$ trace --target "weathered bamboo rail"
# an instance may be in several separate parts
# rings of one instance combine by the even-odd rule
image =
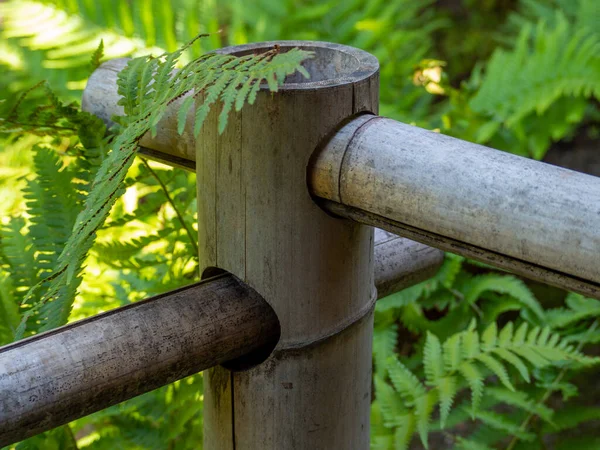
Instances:
[[[488,148],[377,116],[363,115],[347,123],[314,157],[309,168],[309,188],[314,196],[324,200],[323,207],[335,214],[378,227],[442,249],[467,256],[500,268],[600,299],[600,178],[580,173]]]
[[[222,275],[212,279],[65,326],[0,348],[0,447],[10,444],[58,426],[200,371],[254,353],[268,355],[277,342],[280,333],[278,320],[271,307],[252,289],[230,275]]]
[[[434,276],[443,262],[443,253],[437,249],[402,237],[377,228],[374,231],[374,281],[379,299],[402,290]]]

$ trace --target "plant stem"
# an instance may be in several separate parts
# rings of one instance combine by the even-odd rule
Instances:
[[[547,388],[544,394],[538,403],[538,404],[544,404],[549,398],[554,390],[553,388],[561,381],[567,372],[567,368],[563,368],[559,373],[549,388]],[[530,422],[536,414],[530,413],[520,426],[520,431],[525,431]],[[513,436],[513,437],[506,450],[513,450],[519,439],[517,436]],[[597,320],[593,322],[588,331],[588,334],[592,333],[598,326],[598,322]],[[584,342],[580,342],[577,347],[577,351],[580,351],[584,344]]]
[[[69,448],[73,450],[77,450],[78,448],[77,441],[69,424],[68,424],[64,426],[65,431],[69,440]]]
[[[197,243],[192,232],[186,223],[181,213],[178,209],[170,195],[166,186],[155,171],[151,168],[149,164],[145,158],[141,158],[142,161],[151,174],[157,181],[161,187],[164,194],[168,202],[171,206],[175,212],[182,226],[185,230],[188,236],[189,240],[191,244],[194,249],[196,256],[199,252]]]

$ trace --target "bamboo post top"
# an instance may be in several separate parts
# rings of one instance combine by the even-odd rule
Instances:
[[[375,297],[373,286],[372,230],[331,218],[313,202],[306,185],[306,167],[316,147],[342,123],[360,112],[377,113],[379,65],[375,57],[362,50],[334,43],[306,41],[273,41],[219,49],[219,53],[241,56],[260,53],[278,47],[282,52],[294,48],[313,52],[314,56],[303,63],[308,79],[299,73],[290,75],[277,94],[270,93],[266,85],[260,89],[254,103],[229,116],[229,123],[222,135],[215,135],[218,109],[211,111],[195,143],[198,192],[200,269],[215,267],[229,271],[248,283],[270,302],[282,322],[282,336],[277,348],[301,347],[340,331],[372,308]],[[176,105],[158,126],[162,133],[176,123]],[[364,276],[350,275],[359,268],[367,270]],[[331,292],[335,292],[341,300],[332,302]],[[191,119],[183,136],[192,128]]]
[[[314,52],[314,57],[304,62],[303,66],[310,75],[310,79],[306,79],[298,72],[290,75],[280,89],[285,91],[298,90],[312,90],[360,82],[373,76],[379,69],[379,63],[376,57],[369,53],[354,47],[328,42],[317,41],[284,40],[280,41],[270,41],[227,47],[217,50],[217,53],[230,54],[242,56],[269,50],[276,46],[280,47],[283,51],[287,49],[298,48],[308,51]]]

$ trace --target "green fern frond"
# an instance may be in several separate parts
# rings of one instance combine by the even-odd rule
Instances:
[[[402,424],[405,415],[411,411],[405,406],[405,405],[400,396],[398,396],[391,386],[379,377],[375,377],[374,380],[375,391],[378,401],[379,409],[382,415],[383,423],[386,427],[391,428],[399,426]]]
[[[504,386],[505,386],[511,391],[515,390],[512,384],[509,379],[508,373],[502,363],[501,363],[496,359],[488,353],[480,353],[476,358],[476,360],[484,364],[491,372],[497,376]]]
[[[407,401],[407,405],[414,406],[416,398],[422,397],[426,395],[426,391],[425,387],[415,375],[408,369],[396,358],[393,357],[388,359],[387,364],[388,374],[396,391]]]
[[[445,370],[448,372],[455,372],[458,368],[462,360],[462,334],[455,334],[446,340],[443,345],[443,355],[445,366]]]
[[[600,421],[600,407],[596,406],[589,406],[580,404],[580,405],[567,406],[558,410],[554,413],[551,421],[544,425],[543,431],[550,433],[558,432],[564,430],[575,429],[582,423],[593,421]]]
[[[389,450],[392,448],[394,437],[390,428],[386,427],[384,424],[384,418],[381,409],[381,403],[377,400],[372,404],[370,413],[371,435],[371,450]]]
[[[528,329],[528,323],[524,322],[523,322],[519,327],[515,333],[512,341],[515,345],[519,345],[519,346],[525,343],[525,341]],[[506,344],[510,346],[510,341]]]
[[[0,269],[0,345],[4,345],[13,341],[20,319],[19,309],[17,300],[14,294],[14,288],[9,273]]]
[[[566,337],[565,340],[570,343],[591,344],[595,344],[600,343],[600,331],[596,330],[590,333],[588,329],[581,332],[572,334]]]
[[[34,179],[30,181],[24,191],[28,212],[31,216],[29,233],[35,243],[37,266],[42,271],[41,275],[51,272],[56,265],[58,257],[70,234],[81,202],[73,185],[73,175],[53,149],[36,146],[34,150],[34,165],[37,175]]]
[[[416,428],[415,417],[413,414],[406,414],[402,419],[399,426],[396,429],[393,440],[394,446],[394,450],[406,450],[408,449]]]
[[[532,311],[540,321],[544,319],[544,311],[540,304],[523,282],[523,281],[515,277],[507,275],[490,274],[486,274],[475,277],[467,283],[464,289],[465,301],[473,303],[486,291],[490,291],[508,295],[514,298],[524,306]]]
[[[97,48],[94,52],[91,57],[90,66],[92,71],[96,69],[100,66],[102,61],[101,61],[104,56],[104,41],[102,38]]]
[[[492,428],[499,430],[505,433],[509,436],[515,436],[524,441],[528,442],[533,441],[536,437],[534,433],[528,432],[521,429],[520,424],[512,421],[508,416],[499,414],[488,410],[479,410],[474,413],[476,418]]]
[[[553,418],[554,410],[529,397],[526,393],[518,391],[510,390],[500,387],[491,386],[486,388],[485,395],[493,398],[497,401],[503,403],[513,406],[532,415],[539,417],[551,426],[554,426]]]
[[[462,340],[462,354],[464,360],[471,360],[476,357],[480,354],[480,346],[479,333],[475,330],[468,330],[463,333]]]
[[[499,334],[497,345],[500,347],[504,347],[510,344],[513,340],[513,335],[514,337],[513,331],[514,327],[512,322],[508,322],[502,329]]]
[[[258,83],[268,79],[271,90],[284,83],[284,76],[294,69],[312,53],[294,49],[282,54],[278,48],[261,54],[238,58],[231,55],[207,54],[189,63],[174,75],[170,76],[176,62],[184,49],[191,45],[193,41],[171,54],[165,54],[157,58],[147,57],[133,59],[118,75],[118,89],[123,98],[121,103],[128,114],[120,120],[121,130],[111,143],[112,149],[96,173],[90,192],[85,201],[85,206],[76,219],[75,225],[59,257],[57,266],[52,274],[31,288],[26,300],[30,302],[41,293],[42,287],[48,286],[40,298],[25,315],[17,333],[22,336],[26,328],[28,319],[42,309],[52,309],[40,329],[47,330],[63,324],[62,320],[71,308],[63,299],[65,295],[74,295],[80,282],[79,274],[84,260],[95,239],[96,233],[104,222],[123,189],[123,184],[127,171],[133,162],[138,143],[142,136],[157,124],[173,101],[189,91],[198,96],[210,91],[199,106],[198,110],[218,99],[224,89],[229,85],[238,66],[243,66],[247,76],[256,79]],[[195,128],[197,132],[203,121],[197,118]]]
[[[417,430],[421,441],[426,450],[429,448],[428,443],[428,434],[431,415],[436,405],[437,399],[436,391],[430,391],[423,395],[415,398],[414,403],[414,412]]]
[[[81,111],[76,103],[66,104],[59,100],[46,82],[40,82],[23,92],[3,118],[0,118],[0,133],[15,134],[31,134],[39,136],[64,137],[77,136],[87,148],[102,147],[106,127],[100,119],[86,112]],[[43,89],[43,97],[47,102],[32,106],[24,101],[28,96]]]
[[[463,438],[458,436],[457,440],[457,444],[455,448],[458,450],[495,450],[487,445],[477,441]]]
[[[448,339],[442,346],[434,335],[428,333],[425,344],[423,362],[427,383],[438,391],[442,424],[447,419],[458,385],[454,377],[460,375],[469,387],[471,391],[473,414],[477,411],[484,392],[484,375],[480,369],[484,368],[497,377],[502,384],[511,392],[516,392],[505,364],[515,367],[525,381],[530,382],[529,370],[521,357],[537,369],[554,365],[573,364],[591,365],[600,362],[599,358],[587,357],[560,339],[558,335],[553,333],[547,328],[534,327],[530,329],[527,323],[522,324],[513,336],[513,323],[508,323],[498,335],[495,322],[485,330],[480,338],[478,332],[472,328]]]
[[[565,328],[587,319],[594,319],[600,316],[600,301],[595,299],[587,298],[575,293],[570,293],[566,299],[567,308],[558,308],[547,310],[547,322],[550,327],[558,329]]]
[[[455,281],[457,276],[460,272],[463,266],[465,258],[457,255],[451,254],[446,254],[443,265],[434,277],[434,279],[438,280],[442,285],[448,289],[452,287]]]
[[[536,27],[524,27],[519,37],[517,45],[513,52],[498,50],[492,57],[488,65],[487,74],[481,89],[471,102],[471,106],[474,110],[488,113],[507,121],[507,125],[513,125],[528,114],[535,112],[540,115],[557,99],[562,96],[600,96],[600,85],[598,81],[600,72],[599,49],[600,43],[598,37],[574,28],[566,19],[562,13],[557,12],[555,29],[549,31],[546,20],[540,21]],[[503,99],[498,98],[498,90],[494,91],[499,85],[503,86]],[[507,93],[506,88],[512,88],[513,92]]]
[[[425,283],[420,283],[393,294],[382,299],[377,302],[376,307],[378,312],[382,312],[401,308],[417,301],[425,289]]]
[[[438,338],[429,331],[426,336],[426,341],[423,353],[423,361],[426,378],[428,385],[432,386],[436,386],[439,380],[444,377],[445,373],[444,366],[444,360],[442,354],[442,348]]]
[[[497,326],[495,322],[488,326],[482,335],[481,340],[482,340],[481,347],[484,352],[486,352],[493,348],[497,346],[498,337]]]
[[[595,27],[589,27],[572,17],[567,17],[563,11],[555,10],[551,17],[543,17],[534,22],[521,20],[516,46],[511,50],[498,49],[494,52],[487,65],[486,73],[480,88],[469,104],[473,111],[487,116],[495,125],[492,130],[479,137],[482,143],[498,131],[501,124],[526,143],[532,156],[541,159],[551,140],[557,140],[565,136],[573,124],[581,121],[586,103],[578,100],[600,98],[600,35]],[[539,123],[536,118],[545,114],[545,120]],[[551,115],[553,127],[547,126]]]
[[[9,65],[11,70],[0,74],[0,84],[7,87],[9,92],[13,93],[24,89],[28,86],[44,79],[57,89],[63,98],[74,99],[79,98],[90,71],[90,56],[98,47],[98,42],[103,39],[106,55],[109,59],[128,56],[139,53],[163,52],[159,49],[151,49],[141,40],[131,35],[129,39],[115,31],[114,22],[108,20],[101,23],[88,20],[78,15],[77,9],[70,8],[75,4],[81,4],[81,1],[58,2],[19,0],[8,0],[0,4],[0,15],[3,19],[0,29],[0,41],[3,45],[3,50],[14,53],[16,59],[24,64]],[[109,9],[111,14],[116,13],[120,8]],[[84,2],[89,5],[97,2]],[[100,1],[99,6],[104,9]]]
[[[25,233],[25,220],[22,218],[12,218],[7,224],[0,229],[0,244],[2,252],[9,267],[11,275],[11,285],[13,288],[12,294],[21,302],[28,289],[36,283],[38,278],[38,273],[35,255],[36,251],[32,237]]]
[[[385,370],[385,367],[387,359],[394,354],[394,349],[395,349],[398,337],[398,328],[396,324],[392,324],[387,326],[375,327],[373,335],[373,357],[375,364],[375,373]]]
[[[471,391],[471,414],[473,415],[476,410],[478,410],[483,395],[484,385],[484,376],[475,364],[465,361],[459,366],[458,370],[467,383]]]
[[[95,245],[94,252],[101,261],[109,262],[129,260],[143,251],[146,247],[163,239],[176,231],[176,229],[171,227],[167,227],[153,234],[130,239],[126,241],[118,241],[100,242]]]
[[[456,376],[448,376],[442,378],[437,381],[436,386],[438,393],[440,404],[440,427],[443,429],[447,420],[456,395],[458,391],[458,381]]]
[[[529,371],[527,367],[521,359],[513,353],[502,347],[493,348],[493,352],[503,360],[512,365],[519,373],[524,380],[529,383],[531,381]]]

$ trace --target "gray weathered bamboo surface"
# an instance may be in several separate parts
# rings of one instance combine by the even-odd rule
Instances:
[[[444,259],[443,252],[434,248],[399,236],[381,229],[375,228],[374,270],[375,282],[379,299],[430,278],[436,274]]]
[[[309,187],[314,196],[329,200],[323,206],[333,212],[447,250],[474,258],[493,265],[594,297],[600,297],[600,178],[568,170],[463,141],[380,117],[363,115],[346,124],[312,160],[309,170]]]
[[[216,365],[265,348],[267,355],[279,338],[279,325],[273,310],[257,293],[231,275],[223,275],[210,280],[102,314],[0,348],[0,447],[13,443]]]
[[[371,378],[372,313],[376,296],[373,275],[373,228],[335,218],[322,211],[313,201],[306,187],[306,167],[316,146],[345,119],[361,111],[377,112],[378,82],[378,63],[374,57],[357,49],[330,43],[285,41],[236,47],[222,50],[239,54],[267,49],[278,43],[282,49],[296,46],[315,51],[316,56],[304,66],[313,77],[309,80],[289,80],[276,95],[261,89],[254,104],[231,116],[223,136],[216,133],[218,111],[211,112],[197,142],[198,225],[201,268],[219,267],[235,274],[259,292],[273,307],[281,324],[281,338],[274,352],[263,364],[244,372],[229,372],[222,368],[209,369],[205,386],[205,446],[206,450],[333,449],[362,450],[368,448]]]

